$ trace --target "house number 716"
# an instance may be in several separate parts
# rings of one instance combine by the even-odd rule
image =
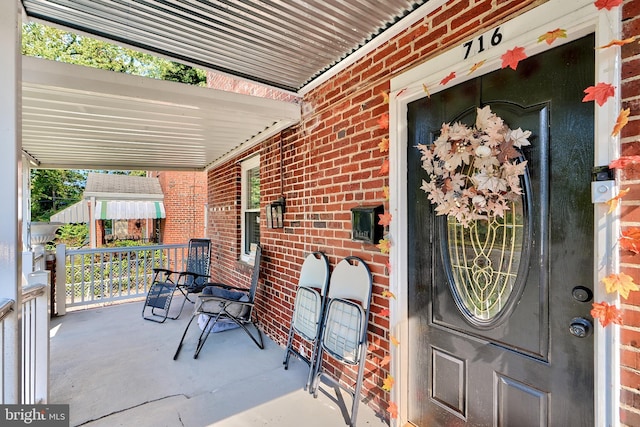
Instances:
[[[478,38],[467,41],[462,46],[466,48],[464,58],[465,59],[469,58],[469,57],[482,52],[490,47],[494,47],[500,44],[503,38],[502,34],[500,31],[500,27],[497,27],[492,34],[488,33],[479,36]],[[472,48],[476,47],[472,53]],[[486,42],[488,45],[484,46]],[[488,41],[485,39],[489,39]]]

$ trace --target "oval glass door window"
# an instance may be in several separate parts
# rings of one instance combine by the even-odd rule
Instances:
[[[510,209],[501,217],[471,221],[466,227],[459,223],[455,217],[446,217],[446,245],[444,265],[448,275],[452,293],[458,307],[466,319],[478,327],[492,327],[501,320],[514,305],[512,301],[518,298],[525,280],[517,280],[523,258],[527,259],[528,231],[525,202],[528,198],[524,195],[520,200],[510,202]],[[526,195],[528,185],[526,177],[523,189]]]

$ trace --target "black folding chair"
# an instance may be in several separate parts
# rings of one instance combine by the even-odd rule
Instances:
[[[243,329],[246,333],[260,349],[264,349],[264,345],[261,333],[256,324],[257,320],[253,321],[254,309],[254,304],[260,271],[262,248],[258,244],[256,250],[250,288],[235,287],[220,283],[207,283],[201,295],[198,296],[194,312],[184,331],[173,359],[177,359],[190,326],[197,317],[204,315],[207,319],[202,328],[193,358],[197,358],[212,329],[219,323],[226,322],[231,322]],[[250,331],[247,325],[252,325],[257,332],[257,336]]]
[[[175,320],[180,316],[186,301],[194,303],[189,297],[190,293],[200,293],[209,279],[211,239],[190,239],[184,271],[175,271],[163,268],[154,268],[154,277],[143,307],[142,315],[144,319],[162,323],[168,318]],[[180,291],[184,297],[178,313],[173,317],[169,317],[169,312],[172,300],[176,291]]]
[[[304,389],[307,390],[310,386],[319,344],[319,339],[322,323],[322,319],[326,302],[326,293],[329,282],[329,263],[325,255],[320,252],[315,252],[308,255],[302,265],[294,305],[294,309],[283,362],[285,369],[288,369],[290,355],[295,355],[309,365],[309,374]],[[298,350],[294,348],[294,339],[296,335],[302,340],[310,343],[311,350],[308,357],[301,346]]]

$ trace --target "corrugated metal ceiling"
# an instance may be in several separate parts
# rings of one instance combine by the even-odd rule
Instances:
[[[427,0],[319,0],[315,1],[287,0],[273,1],[221,0],[21,0],[29,16],[116,41],[147,51],[154,52],[189,64],[224,72],[240,77],[284,89],[296,91],[419,6]]]

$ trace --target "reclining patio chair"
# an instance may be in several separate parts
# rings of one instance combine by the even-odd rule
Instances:
[[[326,300],[325,296],[329,281],[329,263],[325,255],[320,252],[315,252],[308,255],[302,265],[294,305],[294,309],[283,362],[285,370],[288,369],[289,360],[292,353],[309,365],[309,372],[307,381],[304,388],[306,390],[310,387],[317,353],[324,309],[326,305]],[[296,334],[300,339],[310,343],[311,351],[308,357],[301,350],[296,350],[293,345]]]
[[[317,356],[311,390],[312,396],[317,397],[318,389],[322,379],[337,387],[350,393],[352,397],[352,407],[349,425],[355,427],[366,359],[367,343],[367,332],[372,286],[372,278],[369,268],[361,259],[351,256],[340,261],[333,271],[331,276],[327,307],[325,313],[320,339],[320,349]],[[338,377],[332,375],[333,369],[323,369],[323,357],[324,353],[341,364],[357,366],[357,378],[354,388],[340,382]]]
[[[162,323],[168,318],[175,320],[180,316],[186,301],[194,303],[189,297],[190,293],[200,293],[209,279],[211,239],[190,239],[187,254],[184,271],[175,271],[164,268],[153,268],[154,276],[143,307],[142,315],[144,319]],[[173,317],[169,317],[169,312],[172,300],[176,291],[180,291],[184,297],[178,313]]]
[[[261,333],[252,317],[260,270],[261,255],[262,251],[261,246],[257,244],[250,288],[241,288],[219,283],[207,283],[201,295],[198,296],[194,312],[184,331],[173,359],[176,360],[181,350],[186,335],[193,320],[202,315],[206,318],[202,328],[193,358],[196,359],[210,333],[219,323],[230,322],[235,324],[242,329],[260,349],[264,349],[264,345]],[[248,325],[252,325],[257,332],[257,337],[249,330]]]

